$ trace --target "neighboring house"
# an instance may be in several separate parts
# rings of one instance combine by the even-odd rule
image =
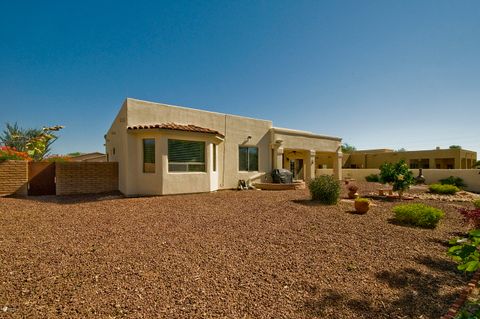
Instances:
[[[442,149],[438,148],[431,150],[407,151],[394,151],[390,149],[363,150],[355,151],[349,154],[343,153],[344,168],[379,168],[384,162],[395,162],[404,159],[411,169],[423,168],[426,169],[472,169],[477,159],[477,152],[461,149]]]
[[[316,155],[327,154],[334,159],[334,173],[337,178],[341,178],[342,155],[340,138],[318,135],[308,132],[273,127],[270,121],[149,102],[127,98],[123,104],[111,127],[105,136],[108,161],[119,162],[119,190],[127,196],[144,195],[157,195],[206,192],[236,188],[239,180],[254,181],[269,181],[272,168],[290,168],[299,179],[308,179],[315,177]]]
[[[107,162],[107,155],[99,152],[94,152],[92,153],[85,153],[75,156],[71,158],[71,161],[80,162]]]

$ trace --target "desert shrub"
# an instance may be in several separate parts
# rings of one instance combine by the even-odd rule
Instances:
[[[406,205],[399,205],[393,208],[395,216],[395,220],[400,223],[416,226],[424,228],[435,228],[440,220],[444,216],[444,212],[436,208],[427,205],[421,204],[408,204]]]
[[[401,198],[403,192],[409,188],[414,182],[414,178],[412,173],[407,165],[404,160],[400,160],[399,162],[395,163],[385,163],[380,166],[380,181],[383,183],[387,183],[392,185],[393,190],[398,192]]]
[[[463,188],[467,186],[464,182],[462,178],[458,177],[451,176],[449,177],[444,179],[440,179],[440,184],[445,185],[453,185],[459,188]]]
[[[328,175],[323,175],[311,180],[308,185],[311,194],[312,200],[317,200],[324,204],[333,205],[337,203],[340,195],[340,185],[339,181],[332,176]]]
[[[366,175],[365,180],[368,182],[380,182],[380,179],[378,174],[371,174],[367,176]]]
[[[457,238],[453,239],[449,242],[451,246],[448,251],[448,255],[457,262],[460,264],[456,267],[460,270],[467,272],[473,272],[480,268],[480,253],[477,248],[480,244],[480,230],[476,229],[468,232],[467,237],[461,238]]]
[[[452,195],[461,190],[456,186],[454,185],[444,184],[446,185],[438,184],[431,184],[429,187],[429,189],[431,193],[439,194],[443,194]]]
[[[473,204],[476,208],[480,208],[480,199],[476,200],[475,201],[474,199]]]

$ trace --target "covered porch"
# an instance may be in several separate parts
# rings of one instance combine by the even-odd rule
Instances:
[[[272,169],[279,169],[281,168],[290,170],[294,174],[294,179],[307,181],[314,178],[317,169],[322,168],[333,168],[333,174],[338,180],[342,179],[342,163],[341,140],[340,138],[317,135],[308,132],[274,128],[272,136]]]

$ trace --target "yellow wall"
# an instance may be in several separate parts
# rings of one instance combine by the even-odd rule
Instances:
[[[409,165],[417,160],[421,160],[424,159],[428,161],[430,169],[447,169],[449,164],[453,166],[454,169],[470,169],[476,160],[476,152],[458,149],[437,149],[435,150],[409,151],[402,152],[382,151],[375,152],[371,151],[359,151],[349,154],[344,154],[344,168],[350,168],[356,165],[356,168],[379,168],[383,163],[388,162],[393,163],[403,159]]]

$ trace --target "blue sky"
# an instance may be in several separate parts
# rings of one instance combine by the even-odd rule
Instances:
[[[55,153],[103,151],[103,138],[125,97],[135,98],[272,120],[275,126],[308,130],[322,134],[338,136],[359,148],[428,149],[456,144],[480,152],[480,1],[276,1],[0,1],[0,124],[17,121],[23,127],[61,124],[66,126],[54,148]]]

